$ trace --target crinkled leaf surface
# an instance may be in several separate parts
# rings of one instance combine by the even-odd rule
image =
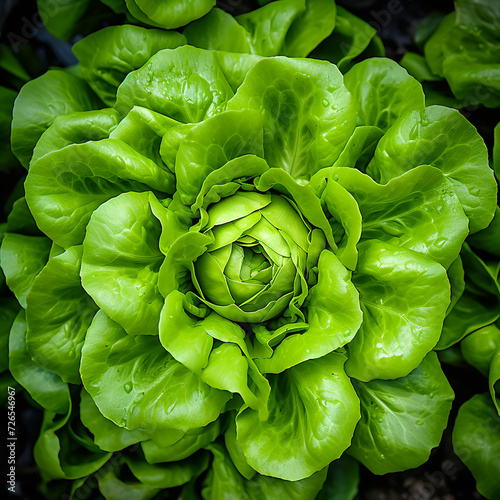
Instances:
[[[361,419],[357,427],[349,453],[376,474],[400,471],[416,467],[424,463],[429,457],[432,448],[438,445],[447,422],[454,394],[442,370],[436,354],[433,352],[428,354],[420,365],[407,376],[394,380],[376,380],[366,383],[354,381],[355,387],[361,402]]]
[[[215,420],[230,397],[229,393],[213,389],[202,381],[200,377],[189,370],[171,356],[161,345],[157,337],[152,336],[127,334],[119,325],[111,320],[101,311],[96,316],[87,334],[82,352],[81,374],[84,387],[89,393],[104,416],[120,426],[132,430],[140,428],[155,430],[178,429],[184,431],[201,427]]]
[[[278,375],[270,376],[271,392],[269,403],[269,417],[267,421],[260,421],[256,411],[249,409],[243,411],[237,417],[237,438],[250,466],[260,473],[292,481],[303,479],[318,471],[340,456],[349,445],[359,416],[359,401],[349,380],[344,371],[345,357],[335,352],[327,356],[300,364]]]
[[[71,145],[61,150],[49,153],[33,164],[26,180],[27,203],[39,226],[51,239],[64,248],[83,242],[86,226],[92,214],[101,204],[123,192],[156,190],[160,192],[171,193],[174,189],[172,174],[137,152],[121,141],[112,139]]]
[[[463,211],[452,185],[437,168],[426,166],[419,166],[393,179],[386,184],[378,184],[368,176],[352,168],[331,168],[331,177],[347,189],[357,202],[362,216],[362,240],[376,239],[407,248],[427,256],[441,264],[446,268],[457,258],[468,231],[468,220]]]
[[[22,164],[27,168],[31,158],[33,150],[39,138],[56,117],[77,111],[83,111],[100,108],[102,105],[85,81],[67,72],[60,70],[51,70],[42,76],[27,83],[21,90],[14,104],[12,127],[12,150]]]
[[[466,214],[470,220],[470,231],[473,233],[485,228],[491,221],[495,210],[497,188],[492,171],[488,164],[487,150],[483,140],[474,127],[457,111],[441,106],[431,106],[422,111],[414,111],[409,115],[402,116],[394,123],[378,143],[374,156],[367,169],[367,173],[380,182],[384,183],[419,165],[430,165],[440,169],[451,182]]]
[[[163,305],[163,299],[158,289],[158,272],[164,257],[159,248],[161,225],[153,210],[165,210],[152,193],[143,193],[127,192],[106,202],[93,212],[87,230],[84,242],[81,275],[83,287],[96,303],[112,320],[117,322],[129,333],[135,335],[157,335],[161,309]]]
[[[341,74],[335,67],[323,61],[279,58],[269,58],[258,62],[252,67],[233,98],[228,104],[229,109],[254,109],[261,113],[264,130],[264,147],[265,157],[271,167],[278,167],[284,169],[295,179],[307,179],[318,170],[326,166],[331,166],[342,150],[354,128],[356,114],[354,105],[346,88]]]
[[[147,63],[139,69],[130,73],[118,89],[115,107],[123,117],[134,105],[145,107],[184,123],[196,123],[225,110],[227,101],[233,96],[233,92],[217,62],[215,53],[188,46],[183,46],[172,50],[163,50],[154,55]]]
[[[35,280],[27,298],[26,317],[28,327],[27,340],[28,348],[33,359],[41,366],[58,374],[64,381],[79,385],[80,381],[79,369],[81,349],[86,332],[97,310],[96,305],[81,286],[80,273],[82,250],[81,246],[70,248],[63,253],[50,259]]]
[[[73,47],[73,51],[79,61],[81,74],[100,98],[109,106],[114,105],[117,88],[130,72],[143,66],[148,60],[152,56],[162,49],[174,48],[185,43],[185,38],[179,33],[127,25],[121,26],[110,26],[89,35],[78,42]]]
[[[86,142],[90,140],[94,141],[107,138],[113,128],[115,128],[119,121],[118,113],[113,109],[103,109],[101,110],[83,111],[70,113],[56,117],[53,122],[42,135],[38,141],[34,149],[30,164],[34,163],[39,158],[52,151],[56,151],[68,145]]]
[[[27,348],[26,339],[27,326],[24,311],[21,311],[16,318],[10,332],[8,349],[10,370],[15,379],[28,391],[32,398],[46,410],[60,414],[66,414],[69,410],[69,399],[70,397],[68,385],[64,383],[57,374],[43,368],[34,362],[31,358]]]
[[[400,66],[392,60],[385,58],[371,58],[355,65],[345,76],[345,85],[353,97],[358,108],[357,125],[375,126],[385,131],[400,117],[415,110],[423,110],[425,105],[425,97],[420,83],[412,77]]]
[[[346,364],[346,370],[349,375],[363,381],[375,379],[393,379],[407,375],[418,366],[424,357],[437,344],[450,298],[450,288],[445,269],[439,264],[420,254],[376,240],[362,242],[359,246],[360,254],[359,263],[353,281],[360,295],[360,302],[364,320],[357,334],[347,347],[349,358]]]

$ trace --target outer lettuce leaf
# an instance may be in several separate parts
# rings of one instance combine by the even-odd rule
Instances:
[[[19,312],[19,303],[13,298],[3,298],[0,307],[0,374],[9,369],[9,341],[11,328]]]
[[[176,359],[194,372],[199,374],[204,382],[217,389],[224,390],[234,393],[239,393],[248,406],[260,412],[263,419],[267,418],[267,402],[270,390],[269,384],[259,371],[250,356],[244,341],[245,334],[240,326],[212,312],[205,318],[197,321],[184,311],[184,295],[175,289],[166,298],[160,321],[160,341],[164,348]],[[217,339],[224,344],[214,343]]]
[[[79,67],[82,76],[106,105],[111,106],[115,103],[116,91],[118,87],[130,72],[143,66],[148,60],[152,56],[162,49],[169,49],[185,44],[185,37],[178,33],[152,29],[147,29],[136,26],[124,25],[122,26],[110,26],[89,35],[73,46],[73,51],[80,63]]]
[[[488,154],[484,142],[473,126],[457,111],[439,106],[431,106],[422,111],[414,111],[409,115],[403,116],[393,124],[377,145],[374,156],[367,169],[367,173],[378,181],[384,183],[419,165],[429,165],[439,168],[451,182],[466,214],[470,220],[470,232],[474,233],[488,226],[492,219],[495,210],[497,189],[493,173],[488,164]]]
[[[406,376],[419,365],[426,355],[436,344],[440,335],[450,298],[450,288],[445,269],[439,264],[426,257],[409,250],[395,247],[377,240],[370,240],[359,244],[360,257],[358,267],[353,281],[360,294],[360,302],[364,320],[357,334],[347,347],[349,357],[345,367],[349,376],[365,381],[376,379],[393,379]]]
[[[498,63],[500,54],[499,44],[500,36],[500,10],[497,2],[490,0],[478,0],[474,1],[456,0],[456,11],[447,16],[425,46],[425,55],[434,72],[446,78],[454,95],[459,99],[466,99],[469,105],[479,103],[492,108],[500,106],[500,67]]]
[[[498,458],[500,454],[500,418],[487,393],[477,394],[461,406],[454,426],[452,439],[454,451],[471,471],[477,482],[477,488],[480,493],[490,499],[497,498],[500,494],[500,484],[498,480],[500,473],[500,462]]]
[[[67,72],[60,70],[51,70],[42,76],[27,83],[21,90],[15,102],[13,112],[11,143],[12,151],[23,165],[27,168],[31,158],[34,147],[42,134],[49,127],[56,117],[78,111],[85,111],[100,108],[102,104],[98,98],[92,91],[85,81]]]
[[[104,109],[96,111],[86,111],[70,113],[56,117],[53,122],[42,135],[35,146],[30,164],[34,163],[35,161],[51,151],[56,151],[68,145],[86,142],[90,140],[95,141],[107,138],[113,128],[115,128],[119,121],[119,117],[117,113],[114,109]]]
[[[352,100],[343,83],[342,75],[335,67],[323,61],[270,58],[258,62],[251,68],[241,86],[228,104],[229,109],[255,109],[261,113],[264,130],[264,149],[265,157],[271,167],[278,167],[283,169],[296,179],[308,179],[317,171],[326,166],[331,166],[344,147],[354,128],[356,114]]]
[[[215,6],[215,0],[134,0],[125,0],[126,5],[131,14],[140,21],[145,24],[168,29],[174,29],[185,25],[192,21],[201,17],[208,13],[211,8]]]
[[[494,255],[497,259],[500,258],[500,208],[498,205],[495,210],[495,215],[488,227],[472,235],[467,241],[470,246],[475,249],[481,250],[491,255]]]
[[[81,374],[84,387],[89,393],[104,416],[120,426],[131,430],[145,428],[159,430],[178,429],[184,431],[201,427],[215,420],[230,397],[229,393],[213,389],[202,381],[199,377],[174,359],[163,349],[157,337],[142,335],[129,335],[101,311],[96,316],[87,334],[82,352]]]
[[[385,131],[400,117],[410,112],[418,110],[424,110],[425,104],[425,97],[420,83],[412,77],[394,61],[386,58],[373,58],[356,64],[345,76],[345,85],[353,97],[358,107],[357,125],[375,126]]]
[[[493,161],[493,167],[497,178],[500,182],[500,121],[496,126],[494,130],[494,142],[492,159]]]
[[[352,168],[334,168],[329,171],[329,175],[344,187],[355,198],[362,216],[362,227],[361,240],[379,239],[394,245],[404,247],[427,256],[448,268],[458,256],[462,245],[468,233],[468,220],[463,211],[452,185],[437,168],[426,166],[419,166],[398,177],[392,179],[386,184],[379,184],[369,177]]]
[[[183,34],[186,38],[189,45],[210,50],[227,51],[238,53],[251,53],[251,39],[245,27],[238,23],[237,19],[230,14],[219,8],[213,8],[207,15],[200,19],[193,22],[184,29]]]
[[[499,402],[497,398],[497,394],[500,393],[500,387],[498,383],[500,380],[500,349],[494,355],[491,362],[488,380],[489,384],[490,394],[495,407],[499,416],[500,416],[500,406]]]
[[[368,49],[373,40],[376,35],[376,29],[361,19],[349,12],[341,6],[336,6],[337,13],[335,29],[331,36],[322,42],[310,55],[313,58],[318,59],[327,60],[337,65],[341,71],[345,73],[352,65],[352,61]],[[378,56],[384,55],[382,46],[382,53],[377,43],[376,54]]]
[[[364,173],[372,157],[379,140],[384,135],[384,131],[377,127],[369,126],[357,126],[342,152],[333,165],[335,167],[346,167],[355,168]]]
[[[30,396],[46,410],[56,413],[63,414],[67,414],[70,408],[70,395],[68,385],[62,381],[57,374],[43,368],[37,364],[32,360],[28,351],[26,340],[27,325],[24,311],[20,311],[12,326],[10,334],[8,349],[10,371],[17,381],[29,392]]]
[[[235,17],[219,9],[214,9],[206,16],[188,26],[183,33],[186,37],[189,44],[202,48],[254,54],[265,56],[274,56],[282,54],[282,48],[291,25],[300,18],[300,14],[305,11],[305,0],[279,0],[248,13]]]
[[[419,466],[428,459],[432,448],[439,444],[448,419],[454,394],[442,370],[436,354],[432,351],[416,369],[407,376],[391,381],[375,380],[369,383],[353,382],[361,401],[361,419],[357,427],[349,453],[376,474],[401,471]]]
[[[57,418],[55,414],[50,412],[45,412],[39,437],[34,448],[34,458],[42,477],[46,481],[56,479],[62,479],[73,480],[85,477],[99,470],[111,457],[111,453],[106,453],[100,450],[93,442],[83,426],[76,429],[72,427],[77,423],[75,418],[76,412],[72,415],[71,405],[69,412],[62,417]]]
[[[256,471],[249,465],[242,449],[237,439],[237,432],[235,416],[231,415],[226,432],[224,434],[224,441],[228,453],[234,466],[245,479],[249,480],[256,475]]]
[[[297,481],[286,481],[278,478],[255,475],[251,480],[247,480],[239,474],[223,447],[217,444],[211,444],[208,449],[215,455],[212,466],[204,482],[204,487],[202,491],[203,500],[218,500],[224,498],[237,498],[243,500],[272,500],[284,498],[292,500],[314,500],[325,480],[327,469],[322,470],[307,478]]]
[[[37,9],[44,27],[53,35],[59,39],[69,41],[77,34],[90,31],[103,22],[112,13],[97,0],[74,0],[70,3],[64,0],[37,0]]]
[[[162,50],[155,55],[141,68],[131,73],[119,87],[115,107],[122,117],[134,106],[138,105],[165,115],[184,123],[196,123],[225,110],[227,101],[232,97],[233,92],[217,62],[215,54],[209,51],[204,51],[188,45],[171,50]]]
[[[180,124],[178,122],[160,114],[139,106],[135,106],[110,134],[110,138],[120,140],[131,146],[134,150],[152,160],[158,165],[162,166],[162,159],[160,147],[164,137]],[[172,172],[174,170],[169,168]]]
[[[420,82],[425,82],[442,81],[441,77],[433,73],[424,56],[411,52],[406,52],[400,61],[400,65],[407,70],[409,74],[416,78]],[[425,19],[421,22],[424,23]]]
[[[13,204],[7,219],[7,223],[6,232],[15,233],[31,236],[38,236],[43,235],[36,225],[32,215],[27,205],[25,197],[23,197],[16,199]]]
[[[0,85],[0,136],[1,140],[0,145],[0,170],[17,166],[18,164],[17,158],[12,154],[10,143],[10,133],[13,107],[17,95],[16,91]]]
[[[463,356],[468,363],[478,369],[483,375],[487,377],[495,354],[500,351],[500,330],[494,325],[489,325],[475,331],[463,339],[460,344],[460,349]]]
[[[445,320],[441,337],[436,347],[438,349],[445,349],[456,343],[470,333],[494,322],[500,317],[500,290],[497,272],[470,250],[469,246],[465,244],[462,250],[461,257],[464,265],[466,286],[463,294],[457,302]]]
[[[125,428],[118,426],[110,420],[106,419],[100,412],[90,395],[82,387],[80,406],[80,417],[83,424],[92,434],[94,442],[101,450],[111,452],[118,451],[144,440],[148,440],[150,436],[148,432],[139,429],[130,431]]]
[[[347,454],[344,454],[341,458],[331,463],[328,469],[327,477],[320,492],[315,500],[354,500],[358,492],[358,487],[360,479],[359,463]]]
[[[166,211],[152,193],[142,193],[128,192],[110,200],[94,211],[88,225],[84,242],[81,275],[83,287],[101,309],[114,321],[132,335],[157,335],[163,300],[158,288],[158,272],[164,257],[159,248],[161,225],[156,215],[156,211]]]
[[[359,416],[359,401],[349,380],[344,371],[345,357],[336,353],[300,364],[278,375],[269,378],[271,385],[271,392],[269,404],[269,420],[260,422],[256,411],[249,409],[242,411],[236,418],[238,441],[250,466],[260,473],[292,481],[301,480],[320,470],[340,456],[349,445]]]
[[[170,463],[154,464],[148,464],[139,452],[134,456],[125,456],[125,462],[132,473],[141,483],[154,488],[166,489],[182,485],[188,483],[191,479],[195,478],[207,468],[209,464],[209,454],[204,449],[195,455],[185,460]]]
[[[167,193],[173,192],[174,186],[172,174],[158,166],[151,160],[141,155],[121,141],[110,139],[105,140],[72,145],[46,155],[33,164],[26,180],[27,203],[39,227],[55,242],[64,248],[80,243],[84,240],[86,226],[92,214],[101,204],[123,192],[154,190]]]
[[[28,326],[27,341],[29,351],[34,361],[43,367],[57,374],[66,382],[80,384],[79,366],[81,349],[86,332],[97,310],[95,304],[82,287],[80,280],[80,272],[82,253],[82,247],[72,247],[63,253],[50,259],[35,280],[27,298],[26,317]]]
[[[116,471],[111,468],[102,469],[97,476],[99,486],[99,490],[106,500],[122,500],[125,498],[132,500],[149,500],[155,497],[162,490],[144,484],[137,480],[133,481],[130,477],[122,478],[120,472],[127,468],[124,467],[120,469],[117,466]]]
[[[232,52],[219,51],[215,52],[216,59],[234,93],[242,83],[250,68],[257,62],[263,59],[262,56],[247,54],[240,54]]]
[[[250,52],[265,56],[274,56],[282,53],[282,48],[289,29],[292,24],[297,21],[301,13],[305,12],[305,0],[280,0],[282,1],[273,2],[250,13],[237,16],[236,20],[246,29],[250,44]]]
[[[26,300],[35,278],[42,269],[47,261],[49,254],[51,243],[49,239],[43,236],[29,236],[13,233],[6,233],[3,238],[0,253],[0,260],[7,284],[14,294],[23,308],[26,308]]]
[[[448,305],[447,316],[452,311],[458,301],[462,296],[464,292],[465,288],[465,274],[463,266],[462,260],[459,256],[456,260],[452,262],[447,271],[448,277],[450,283],[451,289],[451,297],[449,307]]]
[[[298,17],[293,22],[286,36],[282,51],[283,55],[291,57],[305,57],[325,39],[332,34],[336,24],[337,8],[333,1],[329,0],[306,0],[305,5],[305,11]]]
[[[153,432],[153,439],[141,442],[141,446],[147,462],[150,464],[165,462],[172,462],[182,460],[190,456],[216,439],[220,433],[220,429],[221,425],[219,419],[205,427],[191,430],[182,435],[178,440],[168,445],[164,443],[158,444],[155,440],[156,436]]]

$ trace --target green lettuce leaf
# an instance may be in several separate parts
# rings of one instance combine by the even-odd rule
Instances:
[[[470,232],[474,233],[488,226],[492,219],[495,210],[497,189],[493,172],[489,167],[487,150],[483,140],[472,125],[457,111],[439,106],[431,106],[422,111],[414,111],[409,115],[400,117],[390,128],[378,143],[374,156],[367,169],[367,173],[379,182],[384,183],[419,165],[430,165],[440,169],[451,182],[466,214],[470,220]]]
[[[258,61],[250,70],[244,81],[228,104],[228,109],[254,109],[260,111],[264,130],[264,149],[265,157],[271,167],[278,167],[283,169],[296,179],[308,179],[317,171],[326,166],[331,166],[343,149],[354,128],[356,114],[349,94],[343,83],[342,75],[335,67],[323,61],[277,58]]]
[[[453,445],[454,451],[472,473],[477,482],[477,488],[480,493],[488,498],[493,499],[500,495],[500,484],[498,480],[500,473],[500,463],[498,459],[500,452],[500,418],[487,392],[475,395],[460,407],[453,431]]]
[[[353,438],[353,443],[348,452],[374,473],[381,474],[400,471],[416,467],[428,460],[432,448],[438,445],[447,423],[454,394],[442,370],[436,354],[431,351],[420,365],[406,377],[388,381],[376,380],[366,383],[354,381],[355,387],[361,402],[361,418]]]
[[[450,298],[450,287],[445,270],[441,265],[418,253],[375,240],[368,240],[359,244],[360,258],[356,274],[353,277],[353,282],[360,294],[360,302],[364,320],[354,339],[346,346],[349,358],[346,364],[346,370],[349,375],[365,382],[375,379],[393,379],[406,376],[419,365],[426,355],[438,342]]]
[[[178,429],[184,431],[202,427],[215,420],[219,415],[224,405],[231,397],[230,393],[214,389],[203,382],[199,376],[190,371],[168,354],[159,342],[158,337],[143,335],[130,335],[101,311],[96,316],[87,333],[82,351],[81,374],[83,384],[104,416],[118,425],[131,430],[143,428],[152,428],[158,430]]]
[[[12,151],[23,165],[27,168],[31,158],[35,145],[45,130],[49,127],[56,117],[78,111],[86,111],[100,108],[102,104],[98,97],[94,94],[85,81],[67,72],[60,70],[50,70],[45,74],[27,83],[20,91],[14,105],[13,113],[11,143]]]
[[[339,457],[349,445],[359,416],[359,401],[349,380],[344,371],[345,356],[335,353],[302,363],[280,374],[269,377],[271,392],[269,403],[269,417],[267,421],[260,421],[255,410],[247,409],[239,413],[236,419],[238,441],[250,466],[260,473],[291,481],[297,481],[308,477],[315,472],[324,468],[332,461]]]

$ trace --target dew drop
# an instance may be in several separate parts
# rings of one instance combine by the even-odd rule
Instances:
[[[124,389],[126,393],[130,393],[132,390],[132,383],[128,382],[124,385]]]
[[[325,99],[322,102],[322,103],[325,108],[329,106],[329,101]]]
[[[423,420],[417,420],[416,423],[418,425],[422,425],[424,424]]]

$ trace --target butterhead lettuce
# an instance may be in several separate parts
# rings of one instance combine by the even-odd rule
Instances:
[[[489,226],[496,207],[496,185],[482,138],[460,113],[439,106],[425,107],[422,86],[392,61],[374,58],[354,66],[344,77],[336,66],[326,61],[247,55],[185,46],[175,34],[173,39],[151,38],[151,52],[115,72],[118,61],[89,56],[84,39],[75,52],[82,55],[82,78],[56,70],[30,83],[15,103],[13,129],[14,150],[29,169],[25,183],[26,203],[43,237],[6,232],[0,257],[7,282],[25,309],[14,322],[13,355],[29,370],[51,375],[45,390],[35,390],[36,379],[12,372],[47,411],[35,455],[46,480],[81,480],[110,464],[98,477],[100,490],[106,498],[116,498],[116,491],[134,491],[149,499],[163,489],[185,485],[186,496],[199,477],[203,499],[218,499],[227,488],[240,498],[315,498],[331,470],[348,466],[350,454],[378,475],[423,464],[445,428],[454,395],[432,350],[438,342],[452,297],[461,295],[449,282],[466,236]],[[32,114],[22,113],[48,81],[57,106],[42,102]],[[76,466],[66,453],[66,442],[85,449],[88,460]],[[139,27],[106,28],[119,39],[133,37]],[[23,237],[38,243],[18,259]],[[115,78],[94,79],[105,65]],[[121,462],[113,462],[114,453],[127,449]]]

